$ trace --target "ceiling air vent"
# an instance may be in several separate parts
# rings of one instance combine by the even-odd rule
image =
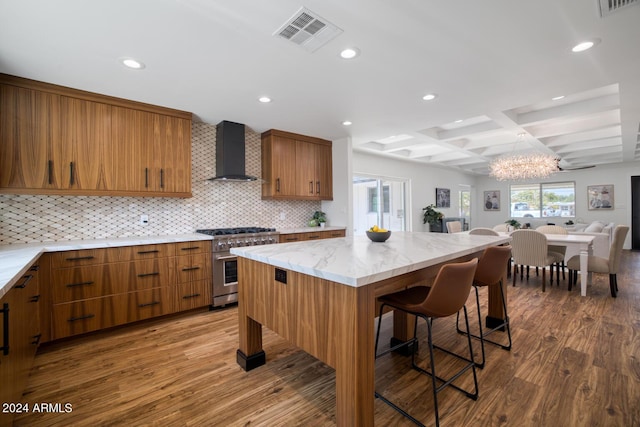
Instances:
[[[628,7],[629,6],[640,4],[640,0],[598,0],[598,4],[600,15],[603,18],[615,12]]]
[[[281,37],[294,43],[302,47],[308,51],[313,52],[343,32],[343,30],[307,9],[303,7],[299,10],[277,30],[272,35]]]

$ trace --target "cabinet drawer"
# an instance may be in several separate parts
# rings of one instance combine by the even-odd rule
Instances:
[[[212,241],[205,240],[203,241],[181,242],[175,244],[176,248],[176,256],[186,255],[190,254],[201,253],[210,253],[212,250]]]
[[[325,238],[334,238],[345,237],[346,235],[346,230],[335,230],[333,231],[325,231],[324,234],[325,234]]]
[[[173,297],[172,288],[166,287],[160,287],[117,296],[119,299],[123,299],[122,303],[122,307],[126,307],[126,315],[125,322],[132,322],[168,314],[174,312],[172,301]]]
[[[211,292],[212,284],[210,280],[204,280],[190,283],[185,283],[177,285],[175,292],[175,297],[176,311],[182,311],[209,305],[212,303]]]
[[[76,302],[52,305],[52,338],[57,339],[98,330],[116,325],[122,323],[122,315],[116,312],[114,300],[118,297],[114,296],[90,299]]]
[[[302,240],[317,240],[321,239],[326,238],[325,234],[323,232],[317,231],[318,232],[313,232],[303,233],[303,237]]]
[[[163,286],[167,286],[175,284],[175,274],[173,258],[157,258],[159,259],[140,260],[124,263],[123,268],[128,268],[128,275],[124,283],[127,287],[126,291],[135,291],[153,288]]]
[[[290,234],[280,234],[279,238],[279,242],[281,243],[285,243],[299,241],[305,240],[303,234],[305,233],[294,233]]]
[[[52,271],[50,282],[52,303],[56,304],[99,297],[116,294],[122,292],[126,289],[127,279],[127,269],[122,267],[122,263],[112,263],[114,264],[91,265],[72,268],[54,269]]]
[[[175,255],[175,244],[171,243],[169,244],[160,244],[144,245],[120,247],[119,261],[159,258],[166,257],[171,257]]]
[[[68,251],[52,253],[51,256],[51,264],[52,268],[60,268],[89,265],[100,264],[108,262],[114,262],[119,260],[117,248],[110,248],[106,249],[91,249]]]
[[[176,257],[176,271],[177,283],[182,283],[207,279],[212,277],[211,272],[211,254],[207,253],[202,253],[200,254],[196,254]]]

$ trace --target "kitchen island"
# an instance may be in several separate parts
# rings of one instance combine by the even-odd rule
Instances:
[[[430,283],[444,263],[464,261],[480,255],[485,248],[509,242],[509,236],[485,236],[462,234],[394,232],[386,243],[374,243],[364,236],[360,236],[252,247],[233,248],[230,253],[238,255],[238,281],[239,347],[236,360],[247,371],[265,364],[266,356],[262,347],[262,325],[267,327],[336,370],[336,423],[341,426],[374,426],[374,324],[377,297],[420,283]],[[409,334],[409,319],[398,315],[394,317],[394,338],[405,339]],[[490,301],[489,315],[496,316],[496,308],[502,301]]]

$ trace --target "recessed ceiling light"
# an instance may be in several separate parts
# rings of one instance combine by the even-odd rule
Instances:
[[[272,101],[271,98],[270,98],[266,96],[261,96],[263,97],[258,98],[259,102],[264,103],[270,103]]]
[[[460,123],[464,121],[461,119],[457,119],[459,120],[455,120],[454,123]]]
[[[129,68],[134,69],[143,69],[145,68],[145,64],[139,61],[132,58],[122,58],[119,60],[123,63],[122,64]]]
[[[554,97],[551,99],[555,101],[563,99],[565,97],[564,95],[561,95],[559,96]]]
[[[342,122],[342,125],[347,126],[349,126],[353,124],[351,123],[353,122],[346,120]]]
[[[574,52],[582,52],[587,50],[598,44],[601,41],[598,39],[593,39],[591,40],[585,41],[578,44],[573,47],[572,50]]]
[[[438,96],[435,94],[428,94],[422,97],[424,98],[421,99],[428,101],[433,100]]]
[[[347,48],[343,50],[340,53],[341,58],[346,59],[352,59],[358,56],[359,56],[360,52],[359,49],[355,48]]]

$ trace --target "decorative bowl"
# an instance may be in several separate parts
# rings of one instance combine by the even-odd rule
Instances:
[[[374,242],[385,242],[390,236],[391,235],[391,231],[381,232],[376,232],[368,231],[367,229],[366,234],[369,239]]]

